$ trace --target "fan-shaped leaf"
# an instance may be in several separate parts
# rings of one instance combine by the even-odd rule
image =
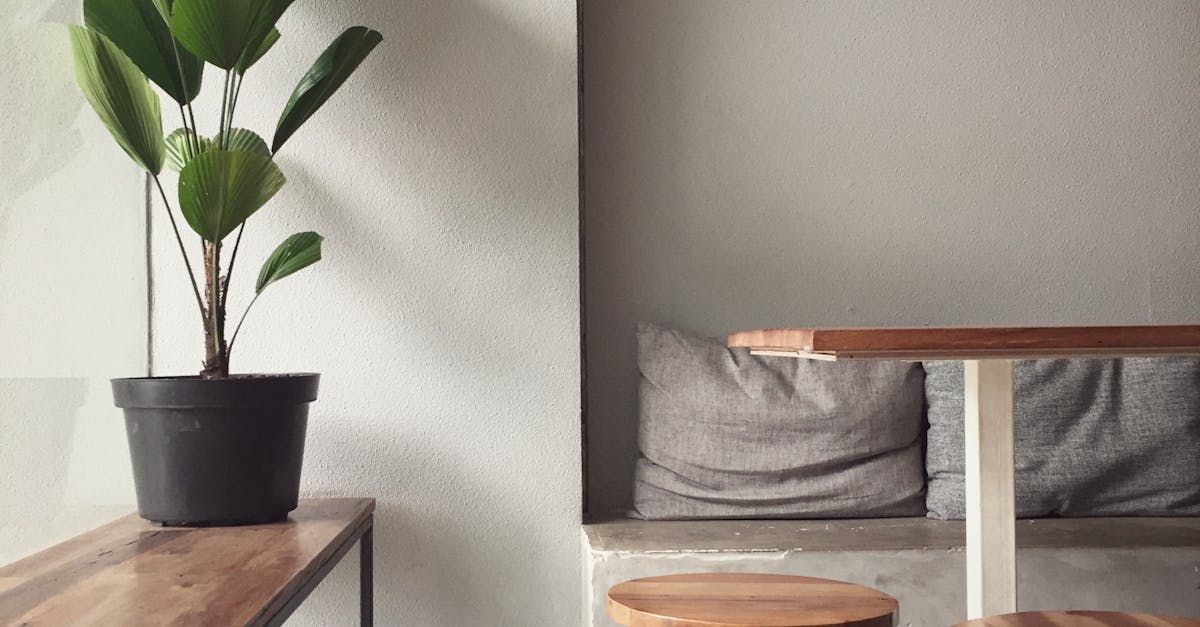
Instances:
[[[173,99],[182,105],[190,102],[200,91],[204,63],[175,42],[155,0],[84,0],[84,19],[88,26],[104,35],[125,52],[147,77],[158,85]]]
[[[251,55],[249,48],[243,55],[237,65],[237,70],[239,74],[244,74],[247,70],[261,59],[277,42],[281,36],[280,32],[276,28],[272,28],[255,51]]]
[[[265,141],[255,133],[246,129],[237,128],[230,130],[228,143],[222,147],[223,133],[214,138],[198,137],[199,150],[184,128],[174,130],[166,139],[166,165],[175,172],[180,172],[195,155],[219,147],[224,150],[250,152],[270,158],[271,154]]]
[[[220,133],[214,141],[217,146],[221,146],[223,150],[249,152],[270,157],[271,153],[264,139],[250,130],[239,128],[230,129],[228,140],[224,140],[225,133]]]
[[[100,33],[82,26],[70,26],[69,30],[75,64],[76,80],[84,95],[117,142],[140,166],[155,174],[160,173],[164,161],[165,145],[162,133],[160,103],[157,95],[134,63],[119,48]]]
[[[276,248],[261,268],[256,285],[256,293],[260,293],[269,285],[315,263],[321,259],[321,245],[323,238],[315,232],[303,232],[292,235]]]
[[[156,8],[159,12],[165,22],[169,22],[172,6],[172,0],[152,0]]]
[[[199,150],[196,150],[196,146],[185,129],[179,128],[166,137],[166,166],[176,172],[181,171],[196,154],[204,152],[213,147],[213,140],[198,135]]]
[[[179,179],[179,197],[181,212],[194,231],[207,241],[218,242],[259,209],[283,186],[286,179],[270,158],[250,152],[211,149],[194,157],[181,171]]]
[[[281,36],[276,27],[278,21],[290,6],[294,0],[256,0],[261,6],[254,20],[247,44],[239,60],[240,69],[242,73],[270,50]]]
[[[359,25],[348,29],[325,50],[302,79],[291,96],[278,122],[272,145],[272,151],[278,151],[288,138],[328,100],[382,40],[382,35],[378,32]]]
[[[174,0],[170,21],[171,30],[183,45],[204,60],[226,70],[234,69],[244,57],[248,60],[262,51],[264,42],[269,38],[277,21],[294,0]]]

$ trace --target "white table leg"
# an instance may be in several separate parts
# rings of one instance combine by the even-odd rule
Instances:
[[[1017,611],[1016,584],[1013,407],[1013,360],[990,359],[964,361],[965,403],[966,520],[968,607],[968,619]]]

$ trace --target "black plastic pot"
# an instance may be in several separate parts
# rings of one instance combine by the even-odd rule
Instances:
[[[248,375],[208,381],[198,377],[113,379],[114,403],[124,410],[139,510],[141,517],[166,525],[238,525],[280,521],[297,505],[309,403],[316,399],[319,379],[318,374]]]

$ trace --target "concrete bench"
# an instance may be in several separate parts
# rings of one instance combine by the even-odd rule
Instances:
[[[800,521],[646,521],[610,518],[592,521],[583,526],[586,610],[590,625],[613,627],[605,612],[605,594],[612,585],[634,578],[689,572],[763,572],[804,575],[854,582],[881,590],[900,600],[900,627],[944,627],[966,618],[964,523],[918,518]],[[1171,615],[1200,616],[1200,518],[1098,518],[1021,520],[1015,525],[1019,560],[1018,598],[1021,609],[1086,609],[1146,612]]]

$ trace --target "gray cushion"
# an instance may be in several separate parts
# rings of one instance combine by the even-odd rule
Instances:
[[[788,358],[751,356],[747,349],[728,349],[719,341],[643,324],[638,329],[638,363],[641,374],[639,439],[642,455],[636,470],[635,512],[648,519],[911,516],[924,514],[922,444],[923,374],[919,365],[890,362],[821,362]]]
[[[1200,515],[1200,360],[1189,358],[1132,358],[1113,360],[1033,360],[1016,362],[1014,376],[1015,486],[1018,517],[1150,515]],[[963,374],[961,362],[925,362],[929,426],[927,464],[929,479],[927,502],[930,518],[957,519],[964,518],[964,441]]]

